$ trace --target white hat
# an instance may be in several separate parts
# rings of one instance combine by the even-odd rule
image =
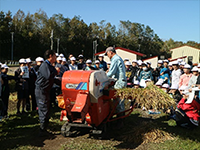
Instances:
[[[143,63],[139,61],[138,62],[138,66],[141,66]]]
[[[104,54],[100,54],[99,57],[104,57]]]
[[[63,57],[62,60],[64,62],[66,62],[67,61],[65,57]]]
[[[184,90],[182,93],[182,94],[187,95],[191,94],[190,93],[188,90]]]
[[[107,63],[107,64],[111,64],[111,61],[110,61],[108,62]]]
[[[162,60],[158,60],[158,64],[163,64],[163,61]]]
[[[166,58],[163,62],[169,63],[169,62]]]
[[[147,67],[147,63],[146,62],[142,62],[142,65],[146,65]]]
[[[176,89],[177,91],[178,87],[178,84],[174,84],[169,88],[172,89]]]
[[[184,61],[181,59],[176,60],[179,62],[180,62]]]
[[[169,84],[166,84],[166,83],[162,85],[162,88],[167,88],[168,89],[169,88]]]
[[[19,63],[26,63],[26,59],[22,58],[19,60]]]
[[[179,65],[179,62],[178,61],[174,61],[173,60],[172,65]]]
[[[132,63],[137,63],[137,60],[132,60]]]
[[[152,80],[151,79],[147,79],[147,80],[144,81],[146,82],[151,82]]]
[[[42,57],[38,57],[34,60],[37,62],[43,62],[44,60]]]
[[[77,57],[79,58],[83,58],[83,55],[81,54]]]
[[[162,84],[162,83],[158,81],[154,84],[157,86],[161,86]]]
[[[187,69],[191,69],[191,66],[188,64],[187,64],[183,66],[185,67],[183,68]]]
[[[200,62],[197,67],[200,68]]]
[[[91,64],[92,62],[89,58],[86,62],[86,64]]]
[[[180,87],[180,88],[178,89],[183,91],[188,89],[188,86],[184,86],[184,85]]]
[[[139,85],[141,83],[137,80],[135,80],[134,83],[134,85]]]
[[[100,63],[100,62],[101,61],[97,60],[96,59],[95,64]]]
[[[60,61],[61,60],[62,62],[62,57],[59,56],[59,58],[58,56],[56,60]]]
[[[155,85],[160,85],[161,86],[163,84],[164,80],[160,78],[156,83]]]
[[[130,61],[126,61],[125,64],[125,65],[130,66],[131,64],[131,62]]]
[[[187,65],[185,64],[187,63],[182,61],[180,64],[180,65],[184,65],[182,66]]]
[[[58,55],[60,54],[56,53],[56,57],[60,56]]]
[[[151,63],[152,62],[148,61],[146,63],[151,65]]]
[[[129,58],[125,58],[124,61],[129,61]]]
[[[172,66],[172,62],[169,62],[168,66]]]
[[[2,64],[1,68],[9,68],[6,64]]]
[[[76,61],[76,58],[75,57],[71,57],[70,60],[72,61]]]
[[[196,67],[197,66],[193,67],[191,71],[194,72],[192,71],[197,71],[198,73],[199,69]]]
[[[26,61],[26,63],[31,63],[32,62],[30,58],[27,58]]]
[[[64,55],[62,53],[58,56],[63,57],[64,57]]]

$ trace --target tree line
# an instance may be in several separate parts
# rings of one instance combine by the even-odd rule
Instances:
[[[74,16],[71,20],[70,18],[66,18],[61,14],[54,14],[49,18],[45,12],[41,10],[38,11],[33,14],[27,13],[26,15],[22,10],[18,10],[16,14],[12,15],[10,11],[6,12],[0,11],[0,60],[10,60],[11,56],[11,32],[14,32],[14,45],[13,50],[14,60],[24,57],[30,57],[34,59],[39,56],[43,56],[44,50],[50,49],[51,41],[50,37],[53,29],[53,39],[54,43],[53,48],[55,51],[57,48],[57,39],[59,39],[59,52],[67,56],[72,53],[75,57],[76,56],[83,53],[86,58],[93,58],[93,41],[97,40],[98,45],[97,52],[105,50],[106,47],[111,46],[121,47],[133,50],[142,53],[146,54],[146,57],[157,56],[163,55],[166,57],[170,57],[170,49],[186,44],[195,47],[200,48],[200,44],[193,41],[189,41],[185,43],[171,39],[164,41],[152,30],[150,26],[139,23],[129,21],[121,21],[118,28],[110,23],[103,20],[98,23],[93,22],[88,25],[83,20],[80,16]]]

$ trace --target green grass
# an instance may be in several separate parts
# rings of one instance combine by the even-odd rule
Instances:
[[[109,130],[109,131],[105,140],[101,140],[89,138],[88,134],[80,134],[79,136],[63,138],[60,134],[60,129],[63,123],[59,121],[60,115],[60,109],[56,108],[52,109],[50,122],[48,130],[52,132],[57,135],[50,138],[38,138],[39,127],[39,123],[38,114],[35,112],[30,112],[25,115],[20,116],[16,116],[14,111],[10,112],[10,118],[0,123],[0,149],[2,150],[6,149],[29,150],[40,149],[44,149],[44,146],[49,146],[48,149],[50,149],[57,144],[57,147],[52,149],[66,150],[71,149],[93,150],[114,149],[139,149],[156,150],[160,149],[173,150],[196,150],[200,149],[200,127],[193,130],[188,130],[183,128],[177,127],[175,121],[171,120],[167,121],[165,114],[155,115],[148,115],[144,112],[136,108],[129,117],[125,119],[125,127],[120,130]],[[146,133],[155,129],[162,131],[170,135],[173,139],[165,140],[160,140],[161,142],[153,143],[156,141],[150,140],[151,142],[143,144],[144,138]],[[115,124],[111,124],[111,127],[115,126]],[[59,140],[62,143],[58,143]]]

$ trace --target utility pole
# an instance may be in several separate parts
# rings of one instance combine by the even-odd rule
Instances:
[[[14,39],[13,41],[14,37],[14,32],[11,32],[11,42],[12,40],[11,45],[11,59],[13,62],[13,51]]]
[[[59,55],[59,43],[60,39],[58,37],[57,39],[57,52]]]
[[[95,54],[97,53],[97,49],[98,43],[97,45],[97,40],[93,41],[93,61],[96,60]]]
[[[53,50],[53,29],[51,32],[50,40],[51,38],[51,50]]]

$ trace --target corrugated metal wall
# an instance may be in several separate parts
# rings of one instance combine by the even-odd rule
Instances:
[[[185,58],[185,61],[188,62],[188,56],[193,56],[193,63],[199,63],[199,56],[200,50],[187,46],[183,46],[183,47],[176,48],[172,50],[172,59],[175,59],[180,57],[187,56],[187,58]]]

